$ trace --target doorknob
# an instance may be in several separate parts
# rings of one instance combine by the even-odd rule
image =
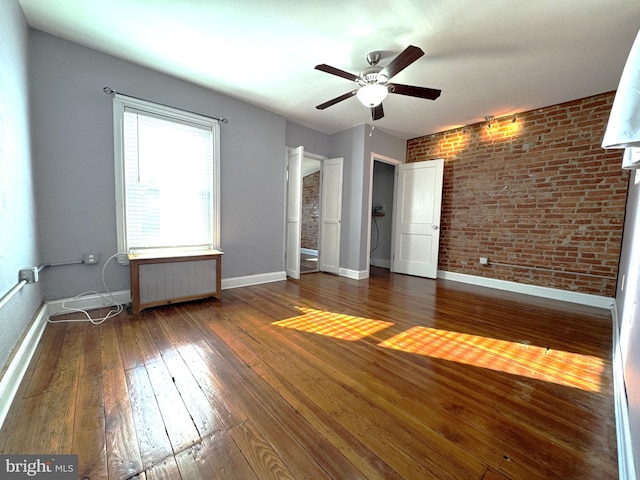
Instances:
[[[437,230],[439,227],[440,226],[434,225],[431,227],[435,230]]]

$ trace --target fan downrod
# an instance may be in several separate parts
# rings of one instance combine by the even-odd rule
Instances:
[[[366,59],[369,65],[373,66],[377,65],[381,58],[381,56],[380,52],[375,51],[377,52],[372,52],[368,53]]]

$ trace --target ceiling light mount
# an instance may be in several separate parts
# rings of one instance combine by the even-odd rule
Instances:
[[[376,66],[379,62],[381,58],[381,56],[380,52],[371,52],[367,54],[366,59],[369,65],[372,66]]]

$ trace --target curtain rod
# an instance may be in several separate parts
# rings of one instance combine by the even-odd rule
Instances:
[[[104,87],[103,90],[106,94],[112,95],[112,96],[116,94],[143,101],[149,101],[144,99],[130,95],[115,91],[109,87]],[[204,115],[200,113],[181,109],[187,112],[209,118],[219,121],[224,124],[228,124],[228,118],[223,118],[215,117],[208,115]],[[170,108],[177,108],[165,104],[161,104],[157,102],[152,102]]]

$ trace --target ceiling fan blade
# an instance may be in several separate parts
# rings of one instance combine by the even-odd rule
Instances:
[[[315,66],[315,69],[347,79],[347,80],[356,81],[360,78],[353,74],[325,64],[320,64]]]
[[[441,95],[441,90],[416,86],[407,85],[399,84],[393,83],[395,84],[388,84],[389,90],[392,93],[398,94],[433,100],[437,99]]]
[[[317,106],[316,105],[316,109],[322,110],[327,108],[340,102],[352,97],[352,96],[356,95],[357,89],[352,91],[344,94]]]
[[[372,119],[373,121],[378,120],[384,117],[384,113],[382,103],[375,107],[371,107]]]
[[[386,74],[388,79],[390,79],[420,58],[420,57],[424,55],[424,51],[418,47],[410,45],[394,59],[391,63],[384,67],[381,73]]]

